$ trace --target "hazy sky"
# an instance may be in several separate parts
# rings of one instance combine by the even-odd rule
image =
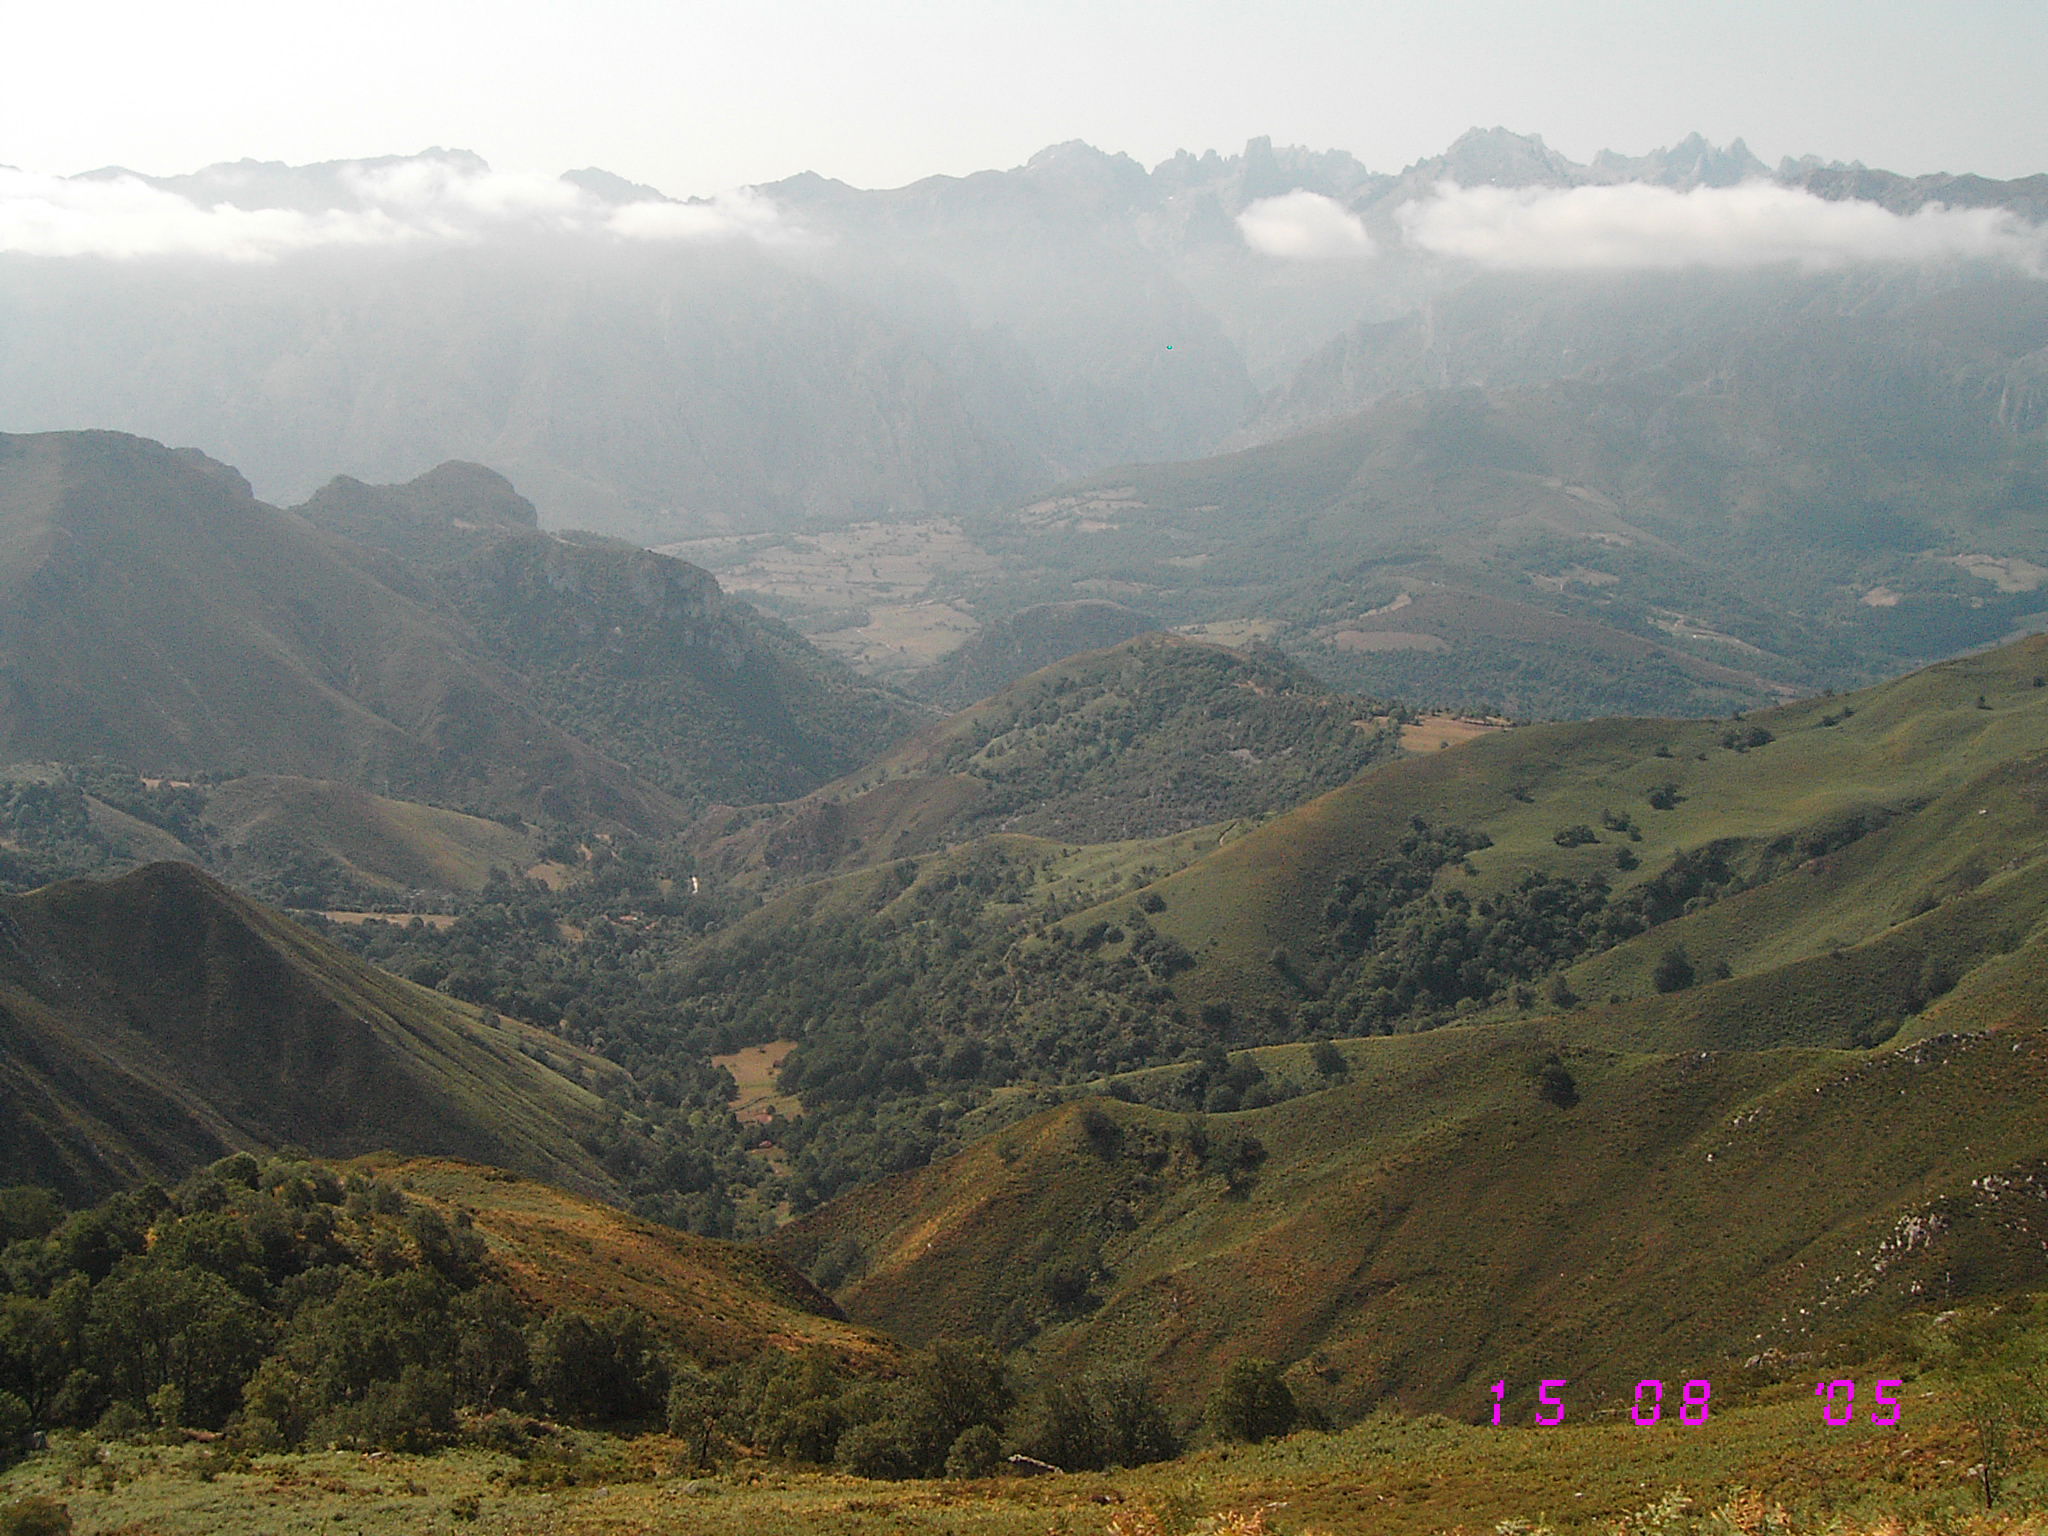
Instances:
[[[1170,0],[865,0],[743,0],[715,5],[658,0],[189,0],[56,5],[0,0],[0,164],[64,173],[115,163],[158,174],[244,156],[297,161],[407,152],[437,144],[475,149],[501,169],[552,172],[593,163],[681,195],[814,170],[867,187],[1018,163],[1048,143],[1079,137],[1152,163],[1180,147],[1235,149],[1249,136],[1352,150],[1374,169],[1400,169],[1476,123],[1536,132],[1578,159],[1606,146],[1637,153],[1699,130],[1721,143],[1740,134],[1765,158],[1808,152],[1911,172],[1967,169],[2001,177],[2048,171],[2048,0]]]

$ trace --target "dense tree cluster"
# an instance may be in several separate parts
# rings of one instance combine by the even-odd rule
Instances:
[[[955,1125],[995,1087],[1021,1082],[1082,1081],[1185,1058],[1227,1034],[1229,1023],[1184,1009],[1169,985],[1193,960],[1138,909],[1078,931],[1045,921],[1048,909],[1029,900],[1038,869],[1030,857],[990,846],[922,877],[908,863],[876,877],[869,907],[715,941],[682,962],[683,1018],[737,1040],[793,1038],[800,1042],[780,1073],[783,1088],[802,1094],[806,1114],[775,1131],[797,1174],[791,1194],[800,1209],[867,1178],[921,1165],[950,1143]]]
[[[1475,899],[1457,885],[1442,885],[1438,876],[1487,842],[1484,834],[1416,819],[1391,851],[1364,869],[1338,878],[1325,905],[1322,947],[1308,975],[1290,961],[1285,972],[1312,998],[1300,1012],[1310,1031],[1373,1032],[1426,1022],[1465,1005],[1489,1005],[1519,989],[1533,1001],[1532,983],[1561,968],[1844,845],[1883,824],[1882,815],[1864,814],[1756,848],[1729,840],[1675,853],[1664,869],[1617,894],[1602,874],[1572,877],[1529,870],[1512,887]],[[1692,985],[1694,971],[1680,949],[1659,961],[1652,980],[1660,992]],[[1556,835],[1562,847],[1599,840],[1592,828],[1579,826]],[[1602,823],[1635,837],[1631,820],[1610,814]],[[1633,870],[1638,861],[1623,844],[1618,869]]]
[[[689,894],[688,875],[653,846],[629,838],[572,846],[565,836],[554,852],[582,861],[587,877],[558,891],[534,881],[497,877],[452,924],[437,928],[402,916],[350,926],[316,924],[334,941],[412,981],[543,1027],[626,1068],[627,1078],[583,1082],[608,1097],[612,1113],[595,1149],[637,1213],[707,1235],[730,1236],[747,1228],[743,1210],[752,1194],[771,1203],[780,1197],[764,1164],[745,1155],[749,1137],[730,1112],[736,1085],[710,1058],[735,1046],[731,1031],[678,1026],[676,984],[667,962],[677,946],[734,912],[734,906]],[[541,1049],[544,1064],[576,1074],[571,1057]]]
[[[590,1318],[569,1310],[534,1317],[493,1273],[481,1238],[460,1214],[453,1223],[382,1179],[288,1159],[263,1162],[243,1153],[193,1175],[170,1191],[151,1184],[66,1216],[37,1191],[10,1191],[0,1202],[7,1243],[0,1261],[0,1415],[34,1428],[98,1426],[110,1433],[227,1428],[247,1446],[339,1445],[422,1449],[451,1440],[461,1420],[517,1406],[572,1420],[607,1422],[657,1413],[667,1388],[667,1361],[641,1315],[625,1310]]]
[[[1394,750],[1398,735],[1391,725],[1365,729],[1361,722],[1389,716],[1389,706],[1364,696],[1330,693],[1277,653],[1255,658],[1211,647],[1153,641],[1119,649],[1086,664],[1072,663],[1022,683],[970,714],[930,769],[972,775],[989,787],[973,812],[981,826],[1091,842],[1159,835],[1237,817],[1263,816],[1342,784]]]
[[[668,1401],[669,1431],[691,1443],[699,1463],[710,1463],[727,1447],[744,1444],[769,1455],[875,1478],[984,1476],[999,1469],[1012,1452],[1071,1472],[1140,1465],[1178,1455],[1181,1440],[1142,1374],[1128,1370],[1074,1378],[1050,1372],[1021,1385],[1000,1354],[983,1341],[938,1340],[910,1358],[903,1373],[891,1379],[849,1377],[819,1354],[760,1361],[714,1373],[687,1371],[678,1375]]]
[[[987,1474],[1013,1448],[1078,1468],[1136,1464],[1177,1454],[1179,1442],[1146,1382],[1130,1372],[1073,1381],[1048,1375],[1020,1391],[991,1344],[942,1340],[910,1358],[896,1376],[849,1375],[822,1354],[765,1354],[714,1370],[667,1349],[644,1314],[626,1306],[599,1313],[524,1307],[493,1270],[481,1238],[460,1214],[452,1224],[387,1180],[312,1163],[236,1155],[167,1190],[151,1185],[68,1215],[41,1189],[0,1190],[0,1460],[14,1453],[28,1431],[71,1426],[117,1435],[220,1431],[245,1450],[331,1446],[426,1450],[463,1440],[526,1453],[557,1424],[673,1428],[707,1462],[736,1448],[881,1477]]]

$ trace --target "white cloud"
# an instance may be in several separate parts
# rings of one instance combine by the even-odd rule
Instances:
[[[697,240],[745,235],[767,244],[787,240],[792,234],[775,203],[752,189],[742,189],[711,200],[686,203],[643,201],[618,206],[603,223],[609,232],[625,238],[647,240]]]
[[[273,260],[294,252],[325,247],[390,246],[429,241],[476,241],[530,231],[648,241],[696,241],[740,237],[769,240],[782,235],[778,212],[768,199],[747,191],[708,202],[610,204],[559,178],[480,171],[423,159],[348,171],[342,179],[350,206],[314,211],[200,202],[133,177],[59,178],[0,167],[0,252],[50,257],[201,257],[241,262]]]
[[[293,210],[245,210],[226,205],[204,207],[133,178],[71,180],[0,169],[0,250],[46,256],[101,256],[200,255],[235,260],[262,260],[309,246],[390,243],[407,237],[408,231],[380,211],[309,214]]]
[[[2048,231],[2001,209],[1955,209],[1933,204],[1903,216],[1872,202],[1827,200],[1806,191],[1756,180],[1732,187],[1679,190],[1637,183],[1564,189],[1439,186],[1431,197],[1403,205],[1395,215],[1409,246],[1497,269],[1574,270],[1795,267],[1819,271],[1862,262],[1914,263],[1976,259],[2010,265],[2037,275],[2048,274]]]
[[[1336,201],[1314,192],[1299,190],[1253,202],[1238,215],[1237,226],[1249,247],[1265,255],[1290,259],[1316,259],[1367,256],[1375,247],[1361,221]]]
[[[581,188],[560,179],[527,174],[472,170],[437,159],[424,158],[349,170],[343,180],[366,206],[382,209],[405,221],[450,231],[474,224],[531,223],[573,228],[587,215],[592,199]]]

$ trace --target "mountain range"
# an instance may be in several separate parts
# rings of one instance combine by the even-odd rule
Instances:
[[[548,522],[656,541],[717,529],[971,510],[1118,462],[1195,456],[1274,419],[1260,393],[1281,390],[1290,422],[1303,419],[1291,375],[1349,328],[1420,314],[1468,273],[1402,246],[1394,214],[1445,181],[1473,187],[1564,188],[1632,182],[1666,189],[1719,188],[1750,178],[1908,211],[1934,201],[2042,218],[2041,179],[1913,178],[1803,160],[1767,170],[1739,144],[1721,150],[1696,138],[1650,155],[1573,163],[1533,137],[1480,129],[1400,173],[1371,172],[1349,154],[1249,143],[1240,155],[1181,154],[1152,169],[1077,142],[1050,147],[1021,167],[868,192],[807,174],[753,190],[738,214],[587,170],[537,190],[459,150],[295,167],[248,161],[154,179],[109,168],[87,180],[145,187],[182,208],[333,220],[427,218],[423,235],[235,260],[0,255],[0,420],[13,430],[107,425],[201,448],[244,469],[269,500],[298,501],[339,470],[372,481],[402,481],[450,458],[487,462],[527,489]],[[1303,260],[1252,249],[1237,221],[1253,205],[1296,193],[1323,199],[1355,216],[1378,249]],[[499,224],[482,216],[496,201],[514,206]]]

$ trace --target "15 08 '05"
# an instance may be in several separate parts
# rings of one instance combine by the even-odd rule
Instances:
[[[1822,1418],[1828,1426],[1843,1427],[1856,1422],[1857,1383],[1848,1377],[1817,1383],[1814,1394],[1822,1398]],[[1713,1390],[1709,1378],[1688,1379],[1679,1387],[1671,1418],[1681,1426],[1698,1427],[1707,1424],[1711,1418]],[[1664,1379],[1646,1378],[1637,1382],[1627,1415],[1634,1424],[1648,1428],[1666,1420],[1668,1388]],[[1898,1379],[1882,1378],[1876,1381],[1869,1396],[1868,1422],[1877,1428],[1898,1425],[1902,1407],[1894,1394],[1904,1384]],[[1563,1393],[1569,1378],[1547,1378],[1539,1380],[1533,1424],[1551,1427],[1565,1422],[1566,1408]],[[1502,1425],[1508,1385],[1504,1378],[1493,1383],[1492,1425]]]

